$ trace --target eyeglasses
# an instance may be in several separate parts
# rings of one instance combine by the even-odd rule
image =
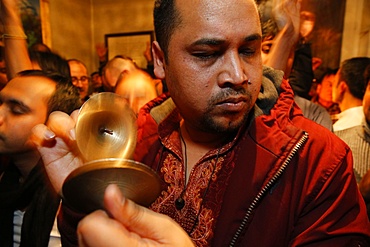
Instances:
[[[74,76],[72,78],[71,76],[72,83],[75,84],[79,82],[80,81],[83,83],[85,83],[89,81],[89,77],[83,76],[79,78]]]

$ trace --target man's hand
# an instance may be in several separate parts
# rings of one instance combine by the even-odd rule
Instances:
[[[77,232],[79,240],[79,246],[88,247],[98,247],[107,246],[111,247],[130,246],[166,246],[189,247],[194,246],[190,238],[182,228],[168,216],[156,213],[146,208],[142,207],[123,197],[122,193],[116,185],[109,185],[105,191],[104,202],[108,214],[103,211],[96,211],[87,216],[79,223]]]
[[[291,33],[293,42],[294,41],[298,40],[300,27],[300,18],[301,0],[273,0],[273,6],[272,12],[273,18],[276,23],[279,30],[280,31],[286,28],[287,32]]]
[[[74,128],[78,113],[78,111],[74,111],[70,116],[62,112],[57,111],[50,114],[48,121],[46,125],[40,124],[34,127],[32,139],[36,145],[40,153],[46,170],[54,188],[59,194],[60,192],[64,181],[71,172],[83,164],[83,162],[76,144]]]

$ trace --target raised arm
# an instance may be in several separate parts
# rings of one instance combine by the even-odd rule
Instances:
[[[27,46],[27,37],[24,31],[22,24],[17,0],[1,0],[1,4],[0,17],[2,22],[4,26],[4,33],[2,36],[4,44],[5,50],[5,59],[7,71],[8,80],[12,79],[17,73],[23,70],[32,69],[32,65],[31,61],[29,57]]]
[[[264,64],[279,70],[283,70],[287,78],[291,68],[291,62],[294,52],[295,46],[298,40],[299,34],[300,16],[301,0],[273,0],[273,9],[272,13],[274,21],[277,25],[279,31],[274,40],[269,53],[268,52],[267,58],[264,62]]]

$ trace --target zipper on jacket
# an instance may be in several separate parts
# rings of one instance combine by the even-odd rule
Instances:
[[[286,168],[289,164],[294,155],[295,155],[308,138],[308,133],[304,131],[304,134],[298,142],[293,148],[286,159],[282,165],[270,180],[262,189],[257,195],[249,207],[240,225],[232,239],[229,246],[232,247],[236,244],[241,234],[243,233],[253,211],[266,193],[267,193],[280,177]]]

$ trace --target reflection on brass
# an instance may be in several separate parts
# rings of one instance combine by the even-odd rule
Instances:
[[[135,115],[124,98],[112,93],[100,93],[92,97],[81,107],[76,126],[76,142],[82,154],[86,161],[90,161],[105,158],[131,158],[131,157],[136,145],[136,138],[137,132]]]
[[[80,110],[76,125],[76,143],[86,163],[72,172],[66,179],[63,185],[62,192],[64,202],[79,212],[89,213],[97,209],[103,209],[103,200],[105,188],[110,184],[117,184],[124,196],[143,206],[149,206],[158,196],[160,192],[160,180],[157,174],[149,167],[141,163],[133,161],[132,157],[136,144],[136,138],[137,132],[135,115],[124,98],[113,93],[98,93],[84,103]]]

